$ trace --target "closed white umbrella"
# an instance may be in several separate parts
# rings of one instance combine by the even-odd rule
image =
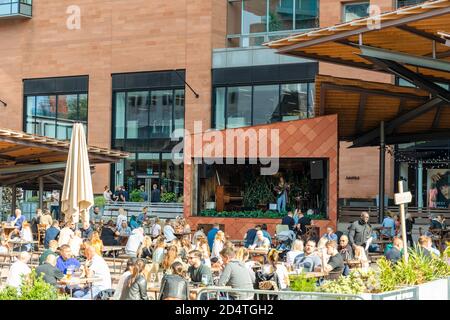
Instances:
[[[89,209],[94,203],[91,174],[86,141],[83,125],[80,123],[76,123],[73,128],[69,151],[61,200],[62,204],[62,210],[65,214],[65,223],[77,223],[81,220],[82,222],[89,221]]]

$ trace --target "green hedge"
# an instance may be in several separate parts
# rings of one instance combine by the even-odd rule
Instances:
[[[276,219],[280,219],[285,216],[287,216],[285,212],[280,213],[276,211],[269,210],[265,211],[263,210],[241,211],[228,211],[218,212],[213,209],[202,210],[198,216],[211,217],[220,217],[243,218],[263,218]],[[324,215],[311,215],[307,216],[312,220],[322,220],[326,219]]]

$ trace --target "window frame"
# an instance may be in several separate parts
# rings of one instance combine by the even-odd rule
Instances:
[[[278,86],[278,103],[282,102],[281,101],[281,88],[283,85],[294,84],[307,84],[307,94],[306,98],[307,104],[307,118],[304,119],[310,119],[316,117],[313,113],[310,105],[308,104],[311,98],[310,88],[315,86],[315,81],[302,80],[304,81],[297,81],[269,82],[248,84],[242,83],[243,84],[222,85],[212,86],[212,94],[211,129],[218,130],[234,129],[228,127],[227,110],[228,112],[228,87],[244,87],[251,86],[251,124],[247,126],[240,127],[238,128],[242,128],[249,127],[259,125],[268,125],[272,123],[265,124],[254,124],[254,114],[255,110],[254,105],[254,88],[258,86],[267,86],[269,85]],[[223,118],[224,116],[224,129],[217,129],[216,116],[216,107],[217,99],[216,90],[220,88],[225,88],[225,102]],[[271,123],[287,122],[285,121],[279,120]],[[282,110],[280,110],[279,117],[282,118]],[[313,96],[311,101],[315,101]],[[297,120],[305,120],[301,118]]]
[[[59,139],[57,137],[58,123],[60,119],[63,122],[81,123],[86,126],[86,138],[88,137],[89,111],[89,93],[86,91],[64,91],[56,93],[50,93],[46,92],[37,94],[23,94],[23,131],[30,134],[36,134],[36,113],[30,116],[33,120],[32,124],[33,132],[31,133],[27,131],[27,120],[28,116],[29,116],[27,112],[28,108],[28,98],[33,97],[35,101],[34,100],[35,105],[37,97],[48,97],[55,96],[55,124],[54,122],[55,130],[55,136],[49,138]],[[77,120],[58,118],[58,114],[59,96],[67,96],[70,95],[77,95]],[[80,95],[86,95],[87,111],[86,120],[79,120],[80,116]]]
[[[353,1],[341,2],[342,6],[341,13],[341,22],[343,23],[347,23],[356,19],[346,21],[345,17],[346,13],[346,7],[351,6],[364,4],[368,4],[368,7],[369,9],[371,4],[369,0],[366,1]],[[366,18],[370,15],[367,12],[367,16],[357,18],[357,19],[361,19]]]

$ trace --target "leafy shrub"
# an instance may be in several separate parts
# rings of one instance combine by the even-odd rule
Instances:
[[[360,294],[366,292],[380,292],[379,281],[376,273],[372,270],[366,272],[359,270],[353,270],[348,277],[340,276],[337,280],[331,281],[327,281],[320,287],[319,291],[324,292],[330,293],[351,294]]]
[[[176,194],[172,192],[166,192],[161,195],[161,202],[168,203],[173,203],[178,201]]]
[[[316,283],[316,279],[314,278],[306,278],[305,275],[299,274],[301,275],[295,276],[290,276],[290,286],[291,290],[295,291],[306,292],[315,292],[317,289]]]
[[[34,269],[26,280],[25,278],[22,282],[19,293],[17,289],[12,287],[7,287],[0,291],[0,300],[67,300],[68,296],[64,294],[60,294],[57,289],[52,285],[47,283],[43,280],[43,276],[38,277]]]
[[[33,196],[27,199],[29,203],[30,202],[37,202],[35,203],[39,202],[39,196]]]
[[[138,189],[135,189],[131,192],[130,197],[131,202],[144,202],[144,198],[142,194],[142,191]]]
[[[106,205],[106,201],[104,197],[102,196],[97,196],[95,197],[94,198],[94,205],[100,208],[104,207]]]
[[[19,300],[20,298],[20,297],[16,288],[8,286],[1,290],[0,293],[0,300]]]
[[[214,209],[207,209],[205,210],[201,210],[199,216],[212,217],[221,217],[244,218],[258,218],[279,219],[283,217],[287,214],[286,213],[270,210],[265,211],[263,210],[236,211],[226,211],[218,212]],[[322,215],[308,215],[309,218],[313,220],[319,220],[326,218]]]

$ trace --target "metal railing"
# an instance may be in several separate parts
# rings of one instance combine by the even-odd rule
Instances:
[[[377,206],[357,207],[345,206],[341,206],[339,209],[338,221],[344,223],[348,222],[352,222],[356,220],[360,217],[361,212],[365,211],[369,213],[371,223],[377,223],[379,220],[379,209]],[[450,218],[450,209],[444,208],[421,208],[408,206],[406,209],[406,213],[410,213],[414,217],[416,218],[416,224],[421,225],[425,225],[429,223],[428,217],[431,215],[435,216],[439,214],[443,214],[446,218]],[[388,206],[390,207],[385,207],[385,209],[397,214],[399,213],[399,206]]]
[[[197,295],[197,300],[236,300],[232,298],[241,295],[252,296],[254,300],[364,300],[363,296],[346,294],[338,294],[315,292],[280,291],[266,290],[251,290],[227,288],[218,288],[206,287],[201,289],[200,289]]]

